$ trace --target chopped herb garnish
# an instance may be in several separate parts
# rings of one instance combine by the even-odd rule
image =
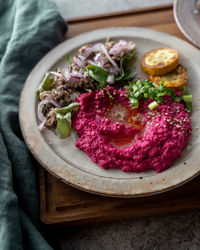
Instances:
[[[189,91],[186,86],[185,88],[184,86],[184,88],[182,92],[182,96],[181,101],[182,99],[185,103],[186,108],[190,113],[191,115],[192,113],[192,95],[190,95]]]
[[[155,109],[158,105],[159,104],[155,101],[154,101],[148,105],[148,108],[151,110]]]
[[[145,81],[138,80],[137,82],[129,82],[129,85],[125,86],[127,90],[128,97],[130,101],[131,106],[135,109],[138,108],[138,101],[141,99],[151,99],[155,101],[155,105],[148,107],[151,109],[153,107],[153,109],[159,105],[156,104],[159,104],[163,102],[163,96],[167,95],[172,97],[170,98],[172,98],[174,102],[179,102],[184,101],[186,107],[190,112],[191,114],[192,106],[192,95],[190,95],[187,89],[188,88],[184,88],[180,96],[177,96],[174,90],[165,88],[163,82],[161,82],[159,86],[155,85],[154,83],[149,80],[145,80]]]
[[[191,103],[192,101],[192,95],[183,95],[183,100],[187,103]]]
[[[192,103],[190,102],[186,102],[185,105],[186,109],[190,112],[191,115],[192,113]]]

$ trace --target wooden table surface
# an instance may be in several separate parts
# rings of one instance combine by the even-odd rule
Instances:
[[[126,199],[103,197],[78,190],[67,185],[54,177],[41,167],[40,170],[40,190],[41,212],[41,220],[47,224],[79,224],[125,218],[130,218],[177,211],[195,208],[200,208],[200,200],[198,194],[200,187],[200,177],[197,177],[192,181],[180,187],[162,194],[151,196],[149,197]],[[96,29],[117,26],[132,26],[143,27],[165,32],[183,39],[186,40],[178,28],[174,20],[172,7],[158,8],[156,9],[145,9],[139,12],[116,13],[115,16],[105,17],[98,16],[90,18],[84,18],[84,20],[72,20],[68,22],[69,30],[65,38],[68,39],[82,33]]]
[[[151,9],[147,8],[140,12],[136,11],[136,12],[132,11],[123,13],[116,13],[116,15],[108,17],[101,16],[97,16],[86,18],[82,20],[68,21],[69,26],[69,30],[66,35],[66,39],[73,37],[82,33],[93,30],[102,28],[106,28],[116,26],[128,26],[143,27],[165,32],[169,34],[174,35],[185,40],[187,40],[182,34],[179,30],[175,22],[173,14],[172,6],[170,6],[165,8],[159,7]]]

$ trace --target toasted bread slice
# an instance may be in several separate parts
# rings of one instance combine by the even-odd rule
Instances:
[[[162,82],[163,82],[165,87],[167,88],[174,89],[183,89],[183,87],[187,84],[188,78],[187,70],[184,66],[180,65],[178,65],[178,66],[176,69],[169,73],[165,75],[161,76],[156,76],[150,75],[149,77],[151,81],[159,85],[161,81]]]
[[[141,66],[144,72],[148,73],[150,75],[163,75],[173,70],[178,66],[179,62],[179,58],[178,51],[174,49],[168,48],[161,48],[159,49],[155,49],[150,51],[143,56],[141,60]]]

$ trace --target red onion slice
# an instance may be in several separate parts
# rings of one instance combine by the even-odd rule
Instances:
[[[80,82],[81,78],[76,76],[71,76],[68,80],[69,83],[76,83]]]
[[[83,52],[83,56],[87,57],[86,58],[93,52],[101,52],[105,54],[112,65],[120,71],[120,69],[117,64],[110,56],[107,51],[105,47],[102,43],[97,43],[93,45],[93,46],[85,48],[85,51]]]
[[[117,76],[119,72],[118,71],[115,67],[111,66],[113,67],[108,68],[107,71],[112,75],[113,75]]]
[[[132,51],[134,50],[136,45],[134,43],[130,42],[129,43],[123,40],[121,40],[113,46],[109,51],[110,54],[115,55],[121,55],[119,54],[123,51],[128,52],[128,51]]]
[[[37,112],[38,116],[38,118],[42,123],[46,118],[42,112],[42,106],[49,103],[53,105],[58,108],[62,108],[61,107],[57,102],[52,99],[46,99],[42,101],[38,104]]]
[[[71,72],[68,68],[68,70],[65,70],[64,73],[65,81],[71,83],[75,83],[80,81],[83,76],[83,72],[81,70],[79,71],[72,70]]]
[[[101,53],[97,53],[94,58],[93,60],[88,59],[88,63],[92,65],[94,65],[100,67],[104,69],[104,67],[105,61],[102,56]]]
[[[83,78],[85,78],[89,76],[88,72],[86,71],[84,72],[83,73]]]
[[[96,62],[92,60],[88,60],[88,63],[91,65],[99,66],[100,68],[100,65]]]
[[[97,53],[94,58],[94,60],[98,65],[98,66],[103,68],[105,64],[105,61],[102,55],[100,54],[102,53]]]
[[[77,66],[78,67],[83,67],[85,64],[84,59],[86,59],[82,56],[83,57],[78,56],[74,56],[73,60],[73,64]]]
[[[60,73],[54,72],[55,71],[50,71],[49,73],[57,76],[63,79],[64,80],[65,80],[64,76]]]
[[[77,77],[81,78],[83,75],[81,71],[78,71],[72,70],[71,75]]]
[[[106,81],[106,82],[111,84],[114,83],[114,75],[109,75]]]
[[[46,119],[42,122],[41,122],[39,126],[38,125],[38,129],[41,131],[44,131],[46,128],[45,124],[47,119]]]

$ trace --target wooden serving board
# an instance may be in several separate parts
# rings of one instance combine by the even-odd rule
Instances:
[[[199,189],[200,191],[200,176],[180,187],[170,191],[157,195],[139,198],[113,198],[100,196],[84,192],[69,186],[53,176],[41,167],[40,168],[40,212],[42,222],[48,224],[79,224],[113,220],[125,218],[130,218],[160,214],[184,210],[189,209],[200,208]],[[118,13],[114,16],[106,17],[95,16],[87,18],[83,20],[72,20],[68,22],[69,26],[69,31],[66,36],[66,39],[70,38],[81,33],[100,28],[103,28],[115,26],[134,26],[150,28],[168,33],[179,37],[186,40],[178,29],[174,21],[173,12],[171,7],[159,8],[152,10],[143,9],[141,12],[136,12],[132,11],[124,13]]]
[[[94,222],[107,221],[126,218],[132,218],[152,215],[191,209],[200,208],[200,200],[199,196],[200,184],[200,176],[195,178],[194,180],[180,187],[164,193],[152,196],[137,198],[118,198],[104,197],[78,190],[65,184],[42,168],[40,168],[40,191],[41,221],[47,224],[58,224],[62,223],[67,225],[78,224],[84,224]]]

